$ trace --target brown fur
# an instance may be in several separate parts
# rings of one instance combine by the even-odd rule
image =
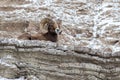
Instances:
[[[48,32],[44,34],[38,34],[40,33],[33,35],[31,35],[31,40],[43,40],[48,41],[57,42],[57,34]]]
[[[17,38],[20,39],[27,40],[31,40],[31,35],[27,33],[25,33],[21,35]]]
[[[40,25],[41,23],[40,29],[44,29],[45,26],[47,29],[46,28],[47,32],[46,33],[42,33],[32,34],[25,33],[18,37],[18,39],[22,39],[33,40],[43,40],[48,41],[57,42],[58,40],[58,35],[55,31],[55,29],[59,27],[59,29],[61,24],[59,20],[58,19],[58,23],[57,21],[53,21],[53,20],[49,18],[45,18],[41,21]],[[61,33],[60,31],[59,35]]]

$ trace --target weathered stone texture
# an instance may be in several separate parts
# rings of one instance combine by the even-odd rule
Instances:
[[[6,0],[0,0],[0,79],[7,80],[120,80],[120,40],[119,42],[120,33],[119,29],[120,25],[120,19],[119,15],[120,11],[120,4],[118,0],[61,0]],[[59,46],[56,46],[56,43],[35,40],[31,41],[27,40],[21,40],[15,39],[24,32],[26,32],[27,27],[30,26],[31,33],[39,31],[39,24],[40,20],[46,16],[47,14],[51,14],[54,19],[58,18],[62,19],[62,28],[63,32],[59,39]]]
[[[0,68],[0,74],[2,77],[9,78],[13,79],[18,78],[23,76],[29,80],[28,78],[32,77],[30,76],[34,76],[35,80],[47,80],[45,79],[52,80],[118,80],[120,79],[119,70],[120,70],[119,66],[120,61],[119,57],[120,57],[119,53],[113,53],[115,54],[109,53],[103,53],[100,51],[93,50],[89,48],[85,47],[75,47],[70,49],[66,48],[66,50],[63,50],[65,49],[59,47],[60,45],[57,47],[56,48],[56,44],[51,42],[33,41],[23,41],[12,39],[0,39],[0,53],[1,60],[0,58],[1,63]],[[72,46],[68,46],[66,47],[71,47]],[[33,77],[32,78],[32,80],[34,80]]]

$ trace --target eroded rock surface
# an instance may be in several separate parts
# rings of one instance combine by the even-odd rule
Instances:
[[[67,43],[65,44],[73,45],[73,44],[91,48],[100,50],[108,48],[111,49],[112,52],[115,52],[120,51],[120,49],[119,42],[120,44],[119,37],[119,30],[120,22],[119,13],[120,11],[119,0],[96,0],[98,1],[92,0],[73,0],[75,1],[64,0],[58,1],[60,0],[44,0],[46,1],[40,0],[19,0],[21,1],[15,0],[1,0],[0,3],[0,36],[3,37],[16,38],[21,34],[26,31],[26,26],[27,28],[29,24],[35,28],[36,29],[32,28],[32,30],[38,30],[40,20],[49,14],[52,15],[53,18],[57,18],[61,19],[63,24],[62,27],[63,31],[62,35],[65,36],[61,38],[61,43],[63,44]],[[32,21],[32,25],[31,23]]]
[[[120,64],[119,66],[120,61],[119,56],[120,58],[119,52],[117,53],[107,53],[96,50],[91,49],[86,47],[72,46],[60,45],[56,47],[56,43],[40,41],[24,41],[12,39],[0,39],[0,64],[1,62],[0,69],[0,76],[10,79],[15,79],[19,78],[21,80],[29,80],[28,78],[32,78],[30,80],[47,80],[45,79],[52,80],[119,80],[120,78],[119,69],[120,71]]]
[[[120,64],[119,66],[120,60],[120,43],[119,39],[120,33],[119,29],[120,25],[120,19],[119,15],[120,10],[120,6],[119,0],[91,0],[76,0],[72,1],[66,0],[0,0],[0,79],[9,80],[120,80]],[[60,38],[59,42],[59,46],[56,47],[56,43],[41,41],[18,40],[17,37],[26,31],[28,26],[33,27],[28,29],[32,33],[37,32],[38,30],[40,20],[50,13],[53,18],[58,18],[62,19],[62,24],[63,22],[62,28],[63,32]]]

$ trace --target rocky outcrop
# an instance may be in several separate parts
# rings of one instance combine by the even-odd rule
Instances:
[[[78,45],[91,48],[100,50],[104,48],[110,48],[112,52],[115,52],[120,51],[119,40],[119,29],[120,23],[119,13],[120,11],[119,0],[83,0],[73,0],[75,1],[64,0],[58,1],[60,0],[44,0],[46,1],[40,0],[20,0],[22,1],[14,0],[5,0],[7,1],[1,0],[0,3],[0,37],[4,37],[15,38],[21,34],[22,34],[22,32],[26,31],[26,27],[28,27],[29,23],[33,26],[38,28],[34,29],[32,27],[32,30],[38,30],[39,23],[42,18],[43,18],[48,14],[52,15],[53,18],[58,18],[62,19],[63,24],[62,22],[63,35],[64,35],[66,39],[62,38],[62,43],[70,44],[70,46],[72,42],[72,45],[77,43],[77,45]],[[32,21],[32,25],[31,23]],[[14,30],[14,34],[13,32]]]
[[[120,31],[119,33],[120,19],[119,15],[120,9],[119,3],[120,4],[118,0],[71,0],[33,0],[0,0],[0,79],[7,80],[120,80],[120,64],[119,66],[120,60],[120,43],[119,39]],[[56,46],[56,43],[35,40],[31,41],[27,40],[21,40],[15,39],[20,35],[28,30],[32,33],[36,33],[39,29],[39,21],[43,18],[50,13],[54,19],[58,18],[62,19],[62,28],[63,32],[59,39],[59,46]]]
[[[120,79],[119,75],[120,77],[120,64],[119,66],[120,61],[119,56],[120,58],[119,52],[117,53],[106,53],[101,51],[95,50],[85,47],[74,46],[70,46],[62,45],[56,46],[56,43],[40,41],[24,41],[12,39],[0,39],[0,76],[1,76],[5,78],[12,79],[21,78],[27,80],[72,80],[118,80]]]

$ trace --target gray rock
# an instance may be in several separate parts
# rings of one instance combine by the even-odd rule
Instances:
[[[79,47],[75,46],[74,49],[66,48],[72,46],[68,46],[64,49],[55,47],[53,47],[54,43],[50,42],[48,42],[49,44],[49,46],[45,46],[48,45],[47,42],[43,41],[28,41],[24,40],[20,42],[18,41],[20,40],[10,39],[0,39],[1,48],[0,51],[1,52],[0,57],[1,57],[0,62],[0,76],[1,76],[5,78],[14,79],[24,77],[25,79],[26,80],[47,80],[45,79],[53,80],[57,80],[55,79],[62,80],[72,80],[77,79],[77,80],[81,79],[85,80],[83,79],[92,80],[90,79],[96,80],[94,79],[98,80],[102,79],[103,80],[107,79],[114,80],[119,80],[119,69],[119,61],[120,63],[119,55],[116,54],[118,53],[114,53],[114,56],[112,53],[108,53],[111,55],[104,55],[107,53],[103,53],[99,51],[98,51],[85,47]],[[64,45],[60,45],[59,47],[62,46]],[[40,45],[41,43],[42,45],[42,46]]]

